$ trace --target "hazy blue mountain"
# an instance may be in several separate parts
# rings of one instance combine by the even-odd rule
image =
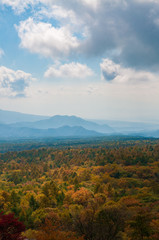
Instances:
[[[155,131],[145,131],[140,133],[140,135],[146,137],[150,137],[159,138],[159,129]]]
[[[136,132],[153,131],[159,129],[159,124],[155,123],[136,122],[121,121],[109,120],[92,120],[99,124],[107,124],[111,127],[117,132],[120,132],[124,134],[130,134]]]
[[[93,131],[87,130],[82,127],[77,127],[64,126],[59,128],[53,129],[54,128],[48,129],[42,129],[24,128],[15,128],[4,124],[0,124],[0,138],[1,140],[6,139],[24,139],[28,138],[30,139],[35,138],[39,138],[58,137],[78,137],[103,136],[103,134]]]
[[[159,137],[159,124],[155,123],[133,122],[124,121],[104,120],[86,120],[79,117],[74,116],[70,116],[64,115],[65,116],[57,115],[52,117],[27,114],[17,112],[0,110],[0,138],[6,137],[9,138],[15,137],[22,138],[42,137],[57,136],[77,136],[79,133],[79,136],[95,136],[99,135],[99,133],[103,133],[107,135],[118,134],[149,137]],[[3,125],[7,123],[9,125]]]
[[[42,116],[27,114],[25,114],[17,112],[10,111],[0,110],[0,123],[8,124],[13,123],[22,122],[26,121],[24,122],[32,122],[41,120],[49,118],[46,116]]]
[[[65,116],[58,115],[56,115],[52,117],[51,118],[34,122],[30,123],[25,122],[12,125],[12,126],[17,127],[25,127],[41,129],[56,128],[58,128],[66,125],[71,127],[80,126],[88,130],[91,130],[103,133],[110,133],[110,134],[115,132],[113,128],[109,127],[107,124],[101,125],[94,122],[85,120],[79,117],[74,116],[70,116],[64,115]]]

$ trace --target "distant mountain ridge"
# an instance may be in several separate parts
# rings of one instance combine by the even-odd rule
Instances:
[[[148,123],[116,121],[104,120],[86,120],[82,118],[76,116],[60,115],[55,115],[51,117],[47,116],[41,116],[10,111],[0,110],[0,139],[2,140],[5,138],[20,138],[18,139],[27,138],[35,138],[58,137],[73,137],[98,136],[119,135],[134,136],[155,137],[159,138],[159,124]]]
[[[0,140],[7,139],[28,139],[41,138],[56,137],[54,138],[61,137],[86,137],[103,136],[102,132],[113,132],[113,129],[106,125],[100,125],[83,119],[75,116],[66,116],[68,115],[63,116],[57,115],[52,117],[40,116],[9,111],[0,110]]]
[[[130,134],[134,132],[154,131],[158,129],[159,129],[159,123],[143,122],[131,122],[125,121],[109,120],[97,120],[95,121],[99,124],[107,124],[111,127],[117,132],[120,132]]]
[[[0,110],[0,123],[9,124],[21,122],[32,122],[41,120],[49,118],[46,116],[35,115],[22,113],[12,111]]]
[[[64,126],[59,128],[43,129],[38,129],[22,127],[22,128],[11,127],[7,125],[3,124],[0,124],[0,140],[5,139],[24,139],[43,138],[47,138],[52,137],[56,138],[61,137],[86,137],[103,136],[103,134],[93,131],[87,130],[82,127],[80,127],[74,126],[76,127]]]
[[[56,115],[52,117],[50,117],[50,118],[34,122],[26,122],[15,124],[10,125],[10,126],[15,127],[26,127],[39,129],[58,128],[64,126],[65,126],[76,127],[74,126],[82,127],[88,130],[91,130],[102,133],[114,133],[114,129],[110,127],[106,124],[101,125],[91,121],[85,120],[79,117],[74,116],[60,115]]]

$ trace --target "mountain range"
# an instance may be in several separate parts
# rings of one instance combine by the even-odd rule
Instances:
[[[12,111],[0,110],[0,123],[7,124],[22,122],[26,121],[28,122],[32,122],[41,120],[49,118],[46,116],[34,115],[21,113]]]
[[[78,126],[73,127],[65,126],[58,128],[43,129],[25,128],[26,127],[17,128],[11,127],[7,125],[1,124],[0,125],[0,140],[17,139],[28,139],[45,138],[56,137],[54,138],[65,137],[96,137],[103,136],[103,134],[93,131],[87,130],[82,127]]]
[[[81,137],[92,137],[114,135],[122,135],[150,137],[159,137],[159,124],[155,124],[145,123],[117,121],[105,120],[86,120],[82,118],[76,116],[60,115],[56,115],[51,117],[45,116],[26,114],[16,112],[0,110],[0,140],[7,139],[28,139],[56,137]]]
[[[98,124],[94,122],[82,119],[82,118],[74,116],[70,116],[64,115],[65,116],[58,115],[56,115],[47,119],[33,122],[24,122],[12,124],[10,124],[10,126],[15,127],[26,127],[39,129],[58,128],[65,126],[73,127],[78,126],[82,127],[88,130],[91,130],[96,131],[102,133],[113,133],[114,131],[115,130],[106,124]]]
[[[65,116],[56,115],[52,117],[40,116],[25,114],[0,110],[0,140],[5,139],[30,139],[34,138],[63,137],[92,137],[108,135],[113,134],[114,130],[106,124],[98,124],[94,122],[82,119],[82,118],[74,116],[70,116],[64,115]]]

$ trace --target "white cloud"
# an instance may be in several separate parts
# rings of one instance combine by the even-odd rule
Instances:
[[[0,59],[4,54],[4,53],[3,49],[0,48]]]
[[[150,72],[144,71],[135,70],[130,68],[125,68],[123,67],[119,64],[114,63],[112,60],[108,59],[103,59],[103,62],[100,64],[102,76],[102,79],[108,81],[112,81],[118,83],[141,83],[147,81],[157,81],[158,79],[157,75],[154,74]]]
[[[59,58],[66,56],[67,56],[79,46],[79,42],[77,38],[71,34],[70,30],[66,27],[68,26],[56,28],[49,23],[40,22],[36,22],[31,18],[30,18],[25,21],[21,22],[19,26],[17,27],[18,33],[21,40],[21,47],[29,49],[31,53],[37,53],[42,55],[46,57]]]
[[[89,6],[91,8],[96,9],[100,3],[102,1],[100,0],[81,0],[81,2],[85,5]]]
[[[158,38],[159,40],[158,21],[159,10],[158,6],[159,2],[158,0],[134,0],[130,1],[122,0],[59,0],[1,0],[2,4],[7,5],[20,12],[31,6],[29,14],[33,16],[25,21],[21,22],[17,28],[21,42],[21,46],[27,49],[31,52],[40,54],[47,57],[57,58],[61,58],[73,53],[79,54],[80,53],[84,56],[89,56],[102,57],[106,54],[113,59],[120,59],[121,62],[132,67],[148,67],[149,69],[154,66],[158,67],[159,57]],[[47,22],[54,22],[58,27],[53,26],[52,24]],[[120,48],[120,52],[115,50]]]
[[[41,3],[44,5],[49,6],[54,4],[59,1],[55,0],[1,0],[1,4],[2,4],[12,7],[12,9],[16,11],[17,13],[21,13],[30,6],[33,6],[38,4]],[[98,4],[103,0],[81,0],[81,4],[84,4],[82,5],[87,6],[94,9],[97,8]],[[78,0],[74,0],[75,3],[78,4]]]
[[[18,13],[19,14],[23,12],[23,11],[29,7],[29,5],[32,5],[38,3],[36,2],[40,2],[37,0],[1,0],[1,4],[5,4],[4,5],[12,7],[12,9]]]
[[[36,17],[40,17],[44,16],[49,18],[53,18],[63,22],[64,23],[64,24],[72,22],[70,23],[74,24],[72,23],[76,24],[79,24],[80,19],[78,18],[77,20],[77,17],[75,13],[72,9],[65,9],[64,7],[56,5],[52,5],[48,7],[43,6],[39,12],[38,11]],[[64,22],[62,21],[66,21]]]
[[[121,68],[119,64],[116,64],[109,59],[103,59],[103,61],[100,65],[102,73],[103,78],[107,80],[112,80],[118,76],[120,74],[121,70]]]
[[[93,71],[85,65],[83,64],[73,62],[71,63],[58,66],[52,66],[45,72],[44,76],[47,77],[52,78],[50,77],[61,78],[79,78],[77,79],[89,77],[93,75]]]
[[[24,71],[19,70],[15,71],[11,69],[1,66],[0,69],[0,96],[11,97],[24,97],[26,94],[26,90],[30,83],[34,80],[31,75],[31,74],[23,72]]]

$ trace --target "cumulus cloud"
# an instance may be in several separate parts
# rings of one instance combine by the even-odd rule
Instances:
[[[31,5],[33,5],[37,3],[38,2],[40,1],[34,0],[1,0],[1,4],[5,4],[4,5],[12,7],[12,8],[15,12],[19,14],[21,13]]]
[[[0,96],[11,97],[22,97],[26,96],[26,90],[30,83],[34,80],[31,75],[31,74],[23,72],[24,71],[19,70],[15,71],[11,69],[1,66],[0,69]]]
[[[99,5],[101,1],[102,0],[81,0],[81,2],[85,5],[89,6],[91,8],[96,9]]]
[[[85,65],[83,64],[73,62],[71,63],[58,66],[52,66],[46,71],[44,75],[45,77],[54,78],[79,78],[77,79],[89,77],[93,75],[93,71]]]
[[[159,30],[154,21],[159,13],[159,7],[153,2],[148,1],[143,2],[135,1],[102,1],[101,5],[96,12],[90,14],[92,18],[92,24],[88,18],[84,20],[89,23],[88,28],[88,36],[86,40],[82,45],[84,53],[87,53],[87,56],[93,55],[94,56],[102,56],[106,54],[115,60],[120,60],[124,65],[128,65],[132,67],[139,68],[150,67],[156,64],[159,64],[159,50],[158,46],[159,38]]]
[[[80,50],[84,55],[88,57],[92,56],[97,57],[111,56],[113,60],[122,62],[123,65],[140,69],[149,68],[159,65],[159,50],[158,46],[159,38],[159,28],[154,22],[157,17],[158,19],[159,11],[159,1],[144,1],[134,0],[130,1],[120,0],[101,0],[97,6],[95,11],[91,11],[88,5],[81,5],[85,3],[80,2],[80,6],[76,7],[72,2],[72,7],[68,4],[73,10],[78,18],[83,20],[83,29],[81,26],[81,31],[86,33],[84,41],[81,42],[80,46]],[[67,2],[64,7],[67,9]]]
[[[52,5],[47,8],[46,6],[41,7],[40,11],[35,14],[37,14],[36,17],[42,19],[44,17],[53,18],[57,20],[58,20],[64,24],[69,24],[69,23],[77,25],[80,21],[79,17],[77,20],[77,17],[75,13],[72,9],[65,9],[64,7],[57,5]]]
[[[154,65],[157,68],[159,64],[159,47],[158,49],[159,35],[158,19],[159,13],[159,0],[131,0],[133,1],[120,0],[63,0],[2,0],[2,4],[10,6],[14,9],[24,9],[30,6],[36,6],[35,11],[32,12],[34,18],[29,18],[28,20],[21,22],[17,28],[19,36],[21,40],[21,46],[35,53],[37,53],[47,57],[58,58],[67,56],[71,53],[81,54],[88,57],[96,56],[100,57],[109,56],[115,61],[119,60],[126,66],[137,68],[145,68],[154,69]],[[50,23],[46,23],[46,17],[51,22],[57,19],[57,28]],[[43,17],[45,18],[45,22],[43,21]]]
[[[16,11],[17,13],[21,13],[22,12],[30,6],[34,6],[39,4],[40,3],[41,3],[47,6],[48,4],[49,6],[58,2],[57,0],[1,0],[1,4],[12,7],[12,9]],[[95,9],[101,1],[102,0],[81,0],[81,4],[85,6],[85,5],[91,8],[93,8]],[[78,0],[74,0],[74,3],[77,4],[80,2]],[[64,4],[64,1],[61,1],[61,4]],[[69,5],[69,0],[68,3]]]
[[[110,81],[118,83],[141,83],[147,81],[154,81],[154,82],[158,80],[158,77],[154,74],[150,72],[144,71],[134,70],[130,68],[125,68],[123,67],[119,64],[114,63],[112,60],[108,59],[103,59],[102,63],[100,65],[101,69],[102,77],[103,80]]]
[[[111,61],[112,60],[107,59],[103,59],[103,61],[100,65],[102,73],[103,78],[109,81],[110,81],[116,78],[116,76],[118,76],[120,74],[121,70],[121,68],[119,64],[116,64]]]
[[[69,55],[71,51],[73,51],[78,47],[79,43],[78,39],[74,36],[71,33],[67,27],[68,26],[56,28],[49,23],[40,22],[36,22],[31,18],[30,18],[25,21],[22,21],[20,24],[17,28],[19,36],[21,40],[21,47],[29,49],[30,51],[31,52],[40,54],[46,57],[58,58]]]

